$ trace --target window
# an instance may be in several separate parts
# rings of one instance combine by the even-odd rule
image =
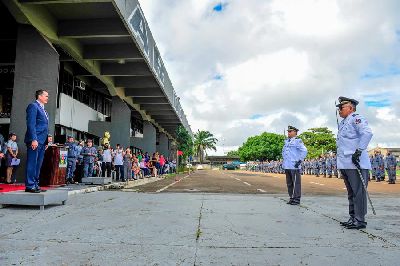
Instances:
[[[90,88],[87,84],[84,91],[74,86],[78,81],[82,81],[79,78],[75,77],[71,73],[64,69],[62,69],[60,75],[59,89],[59,93],[63,93],[67,95],[97,111],[107,116],[111,116],[111,105],[112,101],[110,97],[106,95],[100,93]],[[57,107],[59,107],[59,98],[58,96]]]

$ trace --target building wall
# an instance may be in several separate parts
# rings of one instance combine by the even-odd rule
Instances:
[[[45,107],[49,116],[49,133],[54,134],[57,97],[59,70],[59,55],[52,45],[40,34],[32,26],[26,25],[19,25],[16,51],[15,74],[14,78],[13,101],[10,125],[10,130],[16,133],[19,146],[19,156],[21,160],[17,176],[18,181],[22,181],[25,177],[26,155],[26,147],[23,143],[26,130],[26,107],[35,100],[35,90],[44,89],[49,92],[49,102]]]
[[[105,116],[99,112],[95,110],[65,94],[61,93],[59,101],[60,101],[60,108],[57,109],[55,123],[81,131],[91,133],[89,130],[89,121],[105,121]]]

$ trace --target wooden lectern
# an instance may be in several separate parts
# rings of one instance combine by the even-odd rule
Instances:
[[[45,152],[45,154],[40,174],[40,186],[50,186],[65,185],[65,180],[67,165],[67,149],[63,146],[59,146],[53,145],[55,146],[49,146]]]

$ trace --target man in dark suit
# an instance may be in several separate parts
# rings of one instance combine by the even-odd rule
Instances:
[[[27,159],[25,187],[26,186],[25,192],[36,193],[45,192],[39,188],[39,177],[44,155],[45,147],[48,135],[48,115],[43,106],[47,104],[49,96],[47,90],[39,90],[35,92],[36,99],[33,103],[29,104],[26,110],[26,114],[27,130],[25,136],[25,142],[27,146]]]

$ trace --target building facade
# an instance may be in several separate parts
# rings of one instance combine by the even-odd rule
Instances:
[[[49,116],[49,129],[56,143],[64,143],[67,135],[72,135],[77,139],[92,138],[97,146],[105,131],[111,132],[111,145],[121,144],[122,146],[151,153],[157,150],[166,156],[173,155],[176,128],[182,124],[192,135],[188,122],[180,104],[142,11],[137,0],[84,0],[80,1],[30,0],[0,0],[0,22],[2,26],[0,33],[0,132],[6,137],[10,131],[17,133],[23,167],[26,151],[22,142],[26,129],[26,106],[34,100],[34,92],[40,88],[49,91],[50,100],[46,106]]]

